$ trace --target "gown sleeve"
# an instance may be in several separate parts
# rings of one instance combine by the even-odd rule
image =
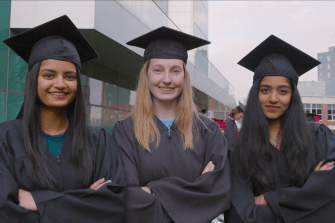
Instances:
[[[39,216],[37,213],[19,206],[18,195],[18,191],[19,189],[15,179],[13,176],[14,170],[9,168],[12,168],[12,163],[14,163],[14,157],[10,153],[8,149],[4,143],[0,140],[0,222],[4,222],[19,223],[23,222],[28,223],[37,223]]]
[[[130,131],[124,126],[122,126],[122,122],[117,122],[113,130],[112,136],[116,143],[119,149],[123,164],[125,173],[127,186],[126,187],[126,213],[124,223],[140,223],[144,222],[149,223],[170,223],[171,219],[162,205],[160,201],[157,197],[152,195],[148,193],[142,189],[139,183],[139,179],[138,170],[139,162],[134,142],[126,131]]]
[[[268,205],[259,205],[255,204],[255,197],[253,193],[251,181],[244,181],[238,178],[232,173],[232,178],[231,176],[232,184],[232,188],[231,192],[232,196],[231,202],[231,206],[229,211],[225,212],[224,217],[225,215],[225,222],[230,223],[271,223],[282,222],[275,214]]]
[[[101,130],[99,143],[99,147],[97,153],[96,164],[93,182],[97,181],[99,179],[104,178],[107,180],[112,180],[112,182],[102,186],[99,190],[87,189],[82,189],[70,190],[62,192],[58,192],[47,190],[43,190],[31,192],[39,211],[42,223],[67,222],[79,222],[83,223],[102,222],[106,222],[121,223],[123,219],[125,210],[124,206],[125,194],[125,180],[121,160],[116,146],[110,135],[105,130]]]
[[[193,182],[189,182],[177,177],[168,177],[157,181],[153,181],[147,184],[167,211],[170,217],[177,223],[186,223],[190,222],[195,223],[204,223],[209,222],[224,211],[228,209],[230,205],[230,190],[231,186],[230,171],[227,155],[228,145],[227,147],[227,142],[216,123],[211,123],[208,128],[204,133],[204,138],[206,151],[205,164],[204,169],[208,162],[211,161],[216,165],[214,170],[201,175]],[[197,162],[192,165],[199,165]]]
[[[278,215],[282,215],[284,220],[287,222],[335,222],[335,216],[334,212],[335,208],[335,169],[332,170],[313,172],[307,180],[303,187],[300,188],[296,187],[290,187],[264,193],[264,197],[271,209]],[[320,148],[321,159],[324,159],[324,163],[335,160],[335,135],[328,128],[323,125],[321,125],[315,136],[317,143]]]

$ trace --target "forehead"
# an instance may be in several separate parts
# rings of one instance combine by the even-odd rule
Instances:
[[[150,65],[153,66],[160,66],[167,67],[178,66],[183,67],[183,61],[178,59],[159,59],[155,58],[150,60]]]
[[[281,76],[265,76],[260,83],[260,85],[264,85],[275,86],[285,85],[290,86],[290,83],[288,78]]]
[[[76,68],[74,64],[70,62],[66,61],[51,59],[45,59],[47,60],[43,60],[40,67],[40,71],[44,69],[61,70],[69,70],[76,71]]]

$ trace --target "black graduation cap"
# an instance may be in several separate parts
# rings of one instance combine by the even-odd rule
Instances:
[[[28,63],[28,69],[30,70],[35,63],[47,59],[54,59],[68,61],[73,63],[81,67],[81,64],[97,57],[98,55],[82,34],[68,17],[65,15],[60,17],[9,38],[3,41],[6,44],[24,60]]]
[[[235,108],[237,109],[241,112],[244,113],[245,107],[246,106],[239,101],[239,105]]]
[[[237,63],[240,65],[254,72],[254,81],[260,77],[267,76],[283,76],[292,79],[297,85],[299,76],[305,73],[321,63],[317,60],[275,36],[271,35],[248,54],[242,59]]]
[[[126,43],[130,45],[145,49],[144,56],[143,56],[145,61],[153,58],[168,59],[181,59],[186,65],[188,57],[187,51],[211,43],[208,41],[188,34],[169,28],[163,26],[157,29],[143,35]]]

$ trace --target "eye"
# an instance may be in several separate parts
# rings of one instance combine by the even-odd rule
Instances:
[[[156,73],[162,72],[162,70],[158,68],[155,68],[153,71]]]
[[[75,80],[76,78],[76,76],[72,74],[73,75],[69,74],[71,75],[66,75],[65,78],[71,80]]]
[[[288,90],[284,89],[280,89],[279,92],[281,94],[287,94],[288,92]]]
[[[262,88],[261,87],[260,92],[266,94],[264,93],[269,93],[270,90],[267,88]]]
[[[176,69],[172,71],[174,72],[173,73],[177,74],[180,73],[180,70]]]
[[[47,73],[43,74],[43,77],[47,78],[51,78],[55,76],[54,75],[50,73]]]

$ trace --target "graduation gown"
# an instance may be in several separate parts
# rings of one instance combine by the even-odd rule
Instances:
[[[279,151],[274,146],[270,145],[270,150],[272,154],[272,159],[271,163],[274,179],[276,189],[263,189],[255,188],[251,182],[237,177],[232,174],[232,198],[231,209],[225,213],[225,221],[228,223],[281,223],[285,222],[290,223],[330,223],[335,222],[335,170],[313,172],[302,187],[288,187],[286,182],[278,172],[278,164],[277,159]],[[314,136],[320,150],[321,159],[326,163],[335,160],[335,135],[326,126],[315,123],[309,123]],[[261,195],[262,193],[268,205],[254,205],[255,200],[254,197]]]
[[[225,136],[227,139],[229,147],[237,138],[238,136],[238,129],[236,124],[235,121],[229,118],[227,118],[226,122],[225,120],[226,127],[224,131]]]
[[[157,149],[154,144],[150,145],[151,152],[149,152],[139,145],[134,135],[133,121],[132,116],[122,121],[117,122],[113,130],[112,135],[119,149],[123,163],[125,172],[127,185],[126,190],[126,208],[125,223],[168,223],[172,222],[179,223],[207,223],[229,208],[230,200],[230,171],[227,156],[227,143],[217,124],[204,117],[200,117],[206,126],[197,121],[197,132],[193,133],[198,136],[198,140],[194,140],[194,149],[183,149],[183,143],[174,123],[172,125],[169,133],[167,127],[156,117],[154,118],[161,136],[161,140]],[[201,174],[209,161],[213,161],[215,167],[214,171]],[[155,195],[149,194],[140,188],[147,185]]]
[[[49,158],[48,165],[50,171],[56,181],[55,190],[43,190],[33,183],[28,179],[26,166],[27,162],[23,138],[23,124],[22,120],[15,120],[6,122],[0,124],[0,223],[53,223],[78,222],[82,223],[105,222],[112,223],[122,222],[124,214],[125,180],[120,157],[117,148],[112,140],[110,135],[104,130],[99,130],[92,127],[88,127],[88,142],[92,152],[95,164],[91,182],[93,183],[99,179],[104,178],[113,182],[103,186],[97,190],[90,189],[84,186],[77,176],[78,174],[77,168],[70,160],[70,151],[73,135],[73,127],[70,122],[59,158],[56,157],[46,148],[47,157]],[[38,212],[31,211],[18,205],[18,190],[21,189],[31,192],[37,206]]]

